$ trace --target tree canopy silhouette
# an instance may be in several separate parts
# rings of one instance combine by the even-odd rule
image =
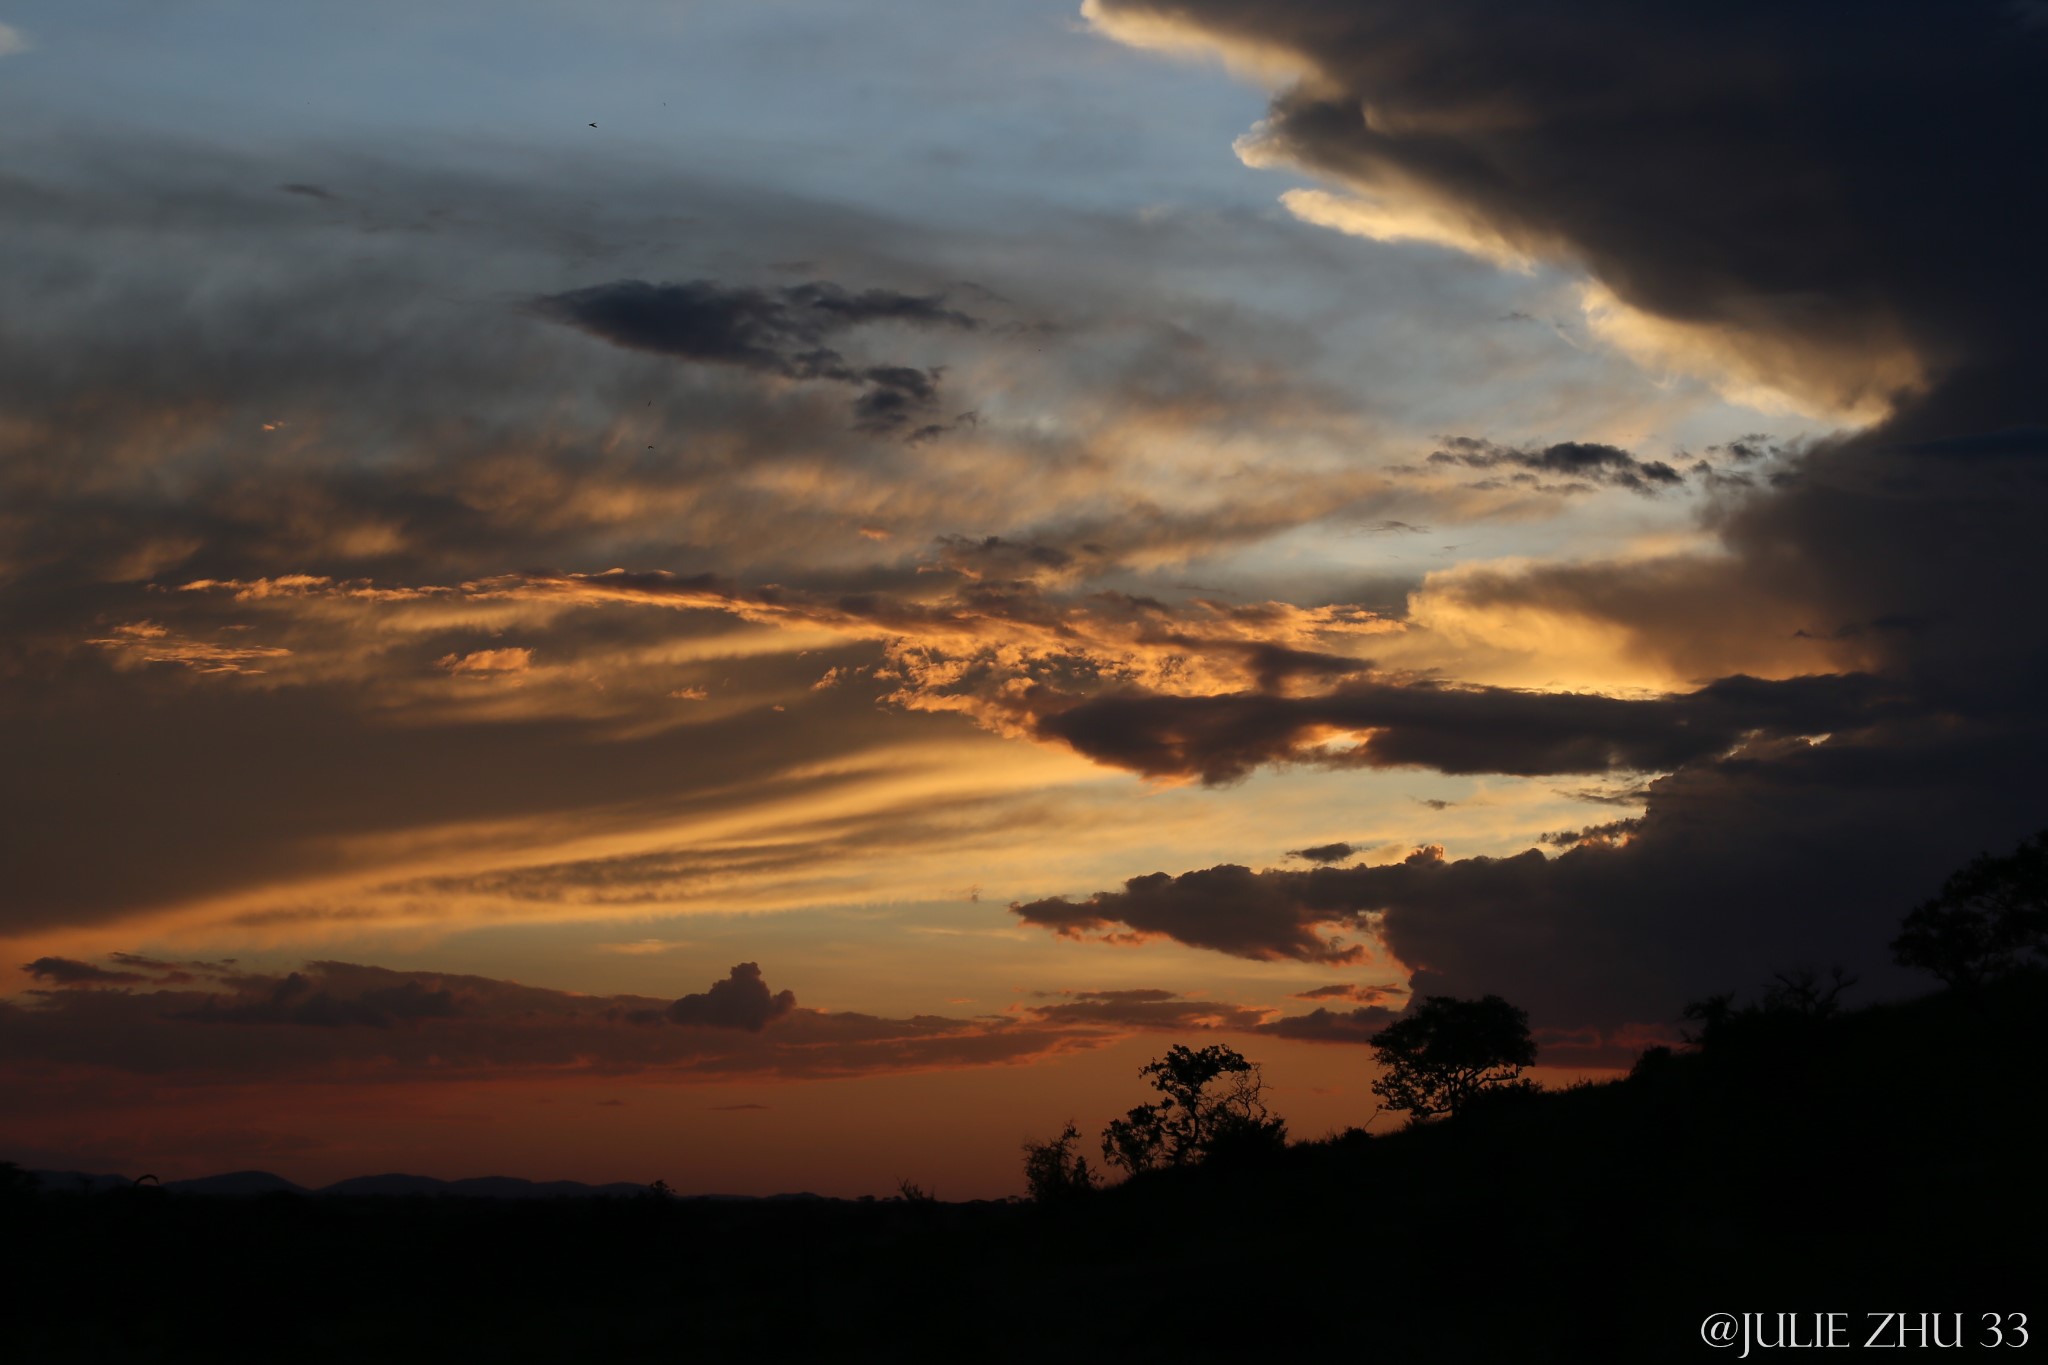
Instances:
[[[1410,1014],[1374,1034],[1369,1041],[1385,1071],[1370,1087],[1393,1109],[1410,1113],[1416,1119],[1455,1114],[1480,1093],[1528,1083],[1519,1081],[1521,1069],[1534,1063],[1537,1049],[1530,1035],[1527,1014],[1494,994],[1475,1000],[1430,995]]]
[[[1058,1137],[1044,1143],[1028,1141],[1022,1146],[1025,1153],[1024,1171],[1030,1198],[1042,1204],[1059,1202],[1094,1191],[1098,1178],[1088,1165],[1085,1157],[1072,1150],[1080,1135],[1077,1126],[1069,1120]]]
[[[1271,1114],[1261,1098],[1266,1087],[1259,1067],[1228,1046],[1212,1045],[1196,1050],[1178,1044],[1139,1070],[1165,1098],[1135,1107],[1104,1129],[1102,1147],[1106,1160],[1132,1174],[1165,1165],[1178,1166],[1199,1162],[1221,1151],[1276,1146],[1284,1142],[1285,1121]]]
[[[2040,962],[2048,945],[2048,831],[2043,831],[2022,842],[2013,853],[2000,858],[1983,853],[1948,878],[1939,894],[1908,913],[1891,947],[1899,964],[1929,971],[1953,988],[1967,990],[2015,969]]]

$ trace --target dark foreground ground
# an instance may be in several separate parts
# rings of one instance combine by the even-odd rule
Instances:
[[[1852,1352],[1960,1338],[1942,1357],[2027,1360],[2048,1353],[2047,1168],[2048,1016],[2041,980],[2025,977],[1976,998],[1940,997],[1821,1021],[1787,1016],[1741,1020],[1705,1051],[1652,1060],[1627,1082],[1512,1100],[1424,1129],[1298,1145],[1274,1156],[1162,1175],[1059,1205],[807,1202],[718,1204],[636,1197],[525,1201],[277,1195],[228,1200],[150,1190],[7,1195],[0,1216],[11,1264],[0,1353],[18,1362],[183,1360],[396,1361],[1384,1361],[1661,1361],[1742,1356],[1700,1342],[1709,1314],[1792,1314],[1800,1344],[1833,1325]],[[1755,1345],[1749,1360],[1792,1354]]]

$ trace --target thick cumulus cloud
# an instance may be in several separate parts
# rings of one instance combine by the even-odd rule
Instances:
[[[1711,364],[1745,351],[1770,372],[1745,376],[1850,407],[1895,398],[1886,388],[2016,356],[2032,310],[2012,282],[2038,270],[2031,227],[2045,207],[2040,179],[2017,173],[2044,132],[2038,89],[2041,37],[2000,0],[1943,6],[1938,14],[1908,3],[1779,5],[1757,0],[1703,7],[1619,7],[1590,0],[1531,11],[1500,0],[1457,0],[1427,7],[1394,0],[1090,0],[1088,10],[1109,33],[1173,30],[1186,42],[1287,53],[1303,78],[1282,92],[1246,149],[1248,159],[1288,161],[1345,185],[1365,204],[1420,222],[1452,223],[1519,256],[1563,258],[1586,268],[1648,349],[1693,347]]]

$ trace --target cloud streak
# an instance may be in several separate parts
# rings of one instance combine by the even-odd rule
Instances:
[[[869,324],[887,323],[905,327],[975,329],[979,320],[944,305],[944,295],[914,295],[874,288],[854,292],[825,280],[774,290],[728,286],[707,279],[657,285],[642,280],[620,280],[538,298],[531,305],[542,316],[563,322],[616,345],[703,364],[723,365],[799,380],[827,380],[863,389],[854,406],[860,428],[891,431],[932,408],[937,401],[937,372],[892,364],[855,365],[825,342],[843,332]]]
[[[1264,1029],[1277,1012],[1147,989],[1075,991],[1004,1013],[962,1018],[923,1015],[901,1018],[801,1007],[790,990],[771,991],[757,963],[741,963],[706,989],[670,1001],[630,995],[582,995],[471,975],[396,970],[317,960],[284,976],[218,970],[197,986],[180,985],[169,966],[114,973],[88,964],[34,964],[52,987],[0,1007],[8,1070],[30,1078],[49,1065],[102,1067],[189,1085],[276,1081],[380,1084],[409,1079],[504,1080],[627,1075],[670,1080],[803,1079],[1019,1063],[1102,1046],[1135,1033]]]

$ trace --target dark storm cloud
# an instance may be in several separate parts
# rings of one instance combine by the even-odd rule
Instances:
[[[1143,879],[1085,902],[1033,901],[1026,918],[1069,933],[1162,934],[1249,957],[1343,958],[1323,929],[1375,929],[1420,984],[1462,995],[1500,990],[1551,1024],[1667,1017],[1683,998],[1742,984],[1787,961],[1879,955],[1899,912],[1972,852],[2005,847],[2043,823],[2044,595],[2038,337],[2044,178],[2028,173],[2044,139],[2038,44],[1995,5],[1438,5],[1099,1],[1303,53],[1323,76],[1277,102],[1267,144],[1325,173],[1462,207],[1531,251],[1577,258],[1629,305],[1784,367],[1783,384],[1852,400],[1892,386],[1882,352],[1908,344],[1931,383],[1883,429],[1811,450],[1753,487],[1716,489],[1708,523],[1727,553],[1699,563],[1575,565],[1493,577],[1493,605],[1581,614],[1673,651],[1759,629],[1848,644],[1890,692],[1885,706],[1843,681],[1741,684],[1760,696],[1633,701],[1351,681],[1324,698],[1270,695],[1315,653],[1301,647],[1208,698],[1102,691],[1105,669],[1085,653],[1044,668],[1018,726],[1142,772],[1226,780],[1266,761],[1324,761],[1319,726],[1370,727],[1375,737],[1344,760],[1532,773],[1679,766],[1653,786],[1635,839],[1542,855],[1274,874],[1227,867]],[[546,405],[514,403],[537,374],[581,373],[580,339],[561,327],[504,328],[424,307],[450,279],[475,292],[564,297],[567,280],[469,267],[506,257],[406,206],[362,227],[422,253],[404,269],[358,266],[359,240],[263,241],[257,226],[342,216],[266,189],[197,221],[194,194],[73,193],[0,183],[12,236],[0,395],[34,419],[11,453],[0,518],[10,537],[0,665],[10,756],[24,777],[4,792],[13,924],[58,925],[287,873],[341,869],[350,837],[442,822],[658,805],[671,817],[728,800],[715,774],[838,758],[877,722],[866,699],[808,709],[783,731],[705,725],[634,740],[570,719],[394,729],[365,720],[354,678],[309,692],[211,692],[60,653],[143,599],[135,583],[309,572],[455,584],[522,564],[717,564],[702,544],[767,564],[825,526],[813,494],[746,516],[682,472],[689,462],[580,427],[532,444]],[[839,313],[763,291],[820,329],[817,342],[755,337],[772,362],[625,368],[574,391],[610,413],[673,381],[678,429],[731,441],[701,459],[742,470],[845,434],[837,404],[766,403],[751,380],[839,346]],[[66,990],[50,1015],[0,1011],[13,1038],[102,1037],[104,1055],[176,1045],[413,1048],[479,1023],[471,1013],[388,1029],[169,1025],[141,993]],[[793,1011],[770,1030],[712,1030],[718,1047],[769,1046],[794,1033],[917,1057],[1027,1053],[1045,1038]],[[585,1037],[568,1028],[477,1041],[478,1056],[624,1056],[681,1034],[645,999]],[[378,474],[306,471],[321,442],[260,456],[253,419],[289,399],[322,412],[327,448],[376,452]],[[1017,594],[964,596],[939,614],[849,590],[841,616],[875,626],[1017,620]],[[1131,536],[1170,546],[1269,532],[1306,516],[1298,489],[1268,505]],[[587,260],[577,277],[689,274],[712,266],[614,258],[621,234],[551,223]],[[1217,403],[1209,372],[1177,361],[1132,391],[1153,412]],[[981,701],[972,669],[960,683],[904,685],[919,701]],[[479,220],[519,225],[518,200],[468,201]],[[658,509],[626,530],[604,520],[621,504]],[[1097,515],[1103,529],[1144,521],[1136,503]],[[316,402],[353,375],[339,414]],[[1048,638],[1075,627],[1045,611]]]
[[[1789,962],[1847,960],[1876,992],[1905,985],[1883,949],[1903,912],[1976,851],[2004,849],[2048,820],[2038,773],[2048,760],[2048,644],[2031,624],[2048,594],[2048,562],[2034,548],[2048,504],[2048,441],[2037,353],[2048,179],[2028,172],[2048,132],[2039,40],[2002,4],[1727,4],[1699,7],[1297,0],[1092,0],[1106,28],[1140,17],[1236,48],[1291,54],[1313,77],[1277,96],[1255,148],[1392,202],[1429,205],[1524,253],[1577,262],[1625,304],[1752,381],[1841,403],[1885,400],[1893,414],[1875,428],[1794,449],[1749,436],[1707,453],[1705,523],[1721,554],[1472,573],[1454,591],[1494,613],[1543,612],[1623,631],[1638,652],[1701,678],[1775,639],[1813,642],[1813,668],[1863,669],[1873,680],[1814,706],[1837,681],[1797,680],[1805,700],[1753,727],[1670,698],[1641,703],[1642,731],[1576,724],[1577,741],[1541,742],[1544,702],[1529,698],[1514,740],[1481,731],[1512,769],[1562,771],[1599,753],[1669,771],[1640,791],[1578,793],[1583,799],[1645,805],[1642,817],[1554,837],[1569,851],[1308,872],[1211,869],[1019,912],[1066,932],[1159,932],[1250,956],[1295,954],[1316,928],[1374,929],[1420,990],[1507,994],[1555,1029],[1669,1018],[1685,999],[1749,984]],[[1295,751],[1298,698],[1187,708],[1144,700],[1081,712],[1075,738],[1145,770],[1226,777]],[[1560,477],[1645,473],[1620,449],[1579,443],[1543,449],[1452,448],[1445,459]],[[1457,770],[1466,759],[1458,726],[1397,737],[1416,760]],[[1487,712],[1501,697],[1412,692],[1404,703]],[[1219,880],[1239,889],[1237,904],[1216,904]],[[1774,685],[1741,684],[1752,704]]]
[[[859,427],[875,431],[894,430],[935,406],[939,372],[896,365],[856,366],[826,342],[847,329],[878,322],[973,330],[979,320],[944,305],[943,295],[920,296],[879,289],[851,292],[829,282],[813,282],[776,290],[727,285],[708,279],[658,285],[640,280],[621,280],[538,298],[533,305],[539,313],[621,346],[697,362],[755,370],[788,378],[830,380],[863,388],[853,405]]]
[[[1584,442],[1563,442],[1532,450],[1498,445],[1489,441],[1466,437],[1446,437],[1443,448],[1429,455],[1429,464],[1477,469],[1491,469],[1504,466],[1537,475],[1568,477],[1625,488],[1646,495],[1684,484],[1684,477],[1671,465],[1661,461],[1641,461],[1628,452],[1610,445]]]
[[[2045,726],[1904,720],[1819,744],[1759,741],[1728,757],[1688,766],[1651,784],[1647,809],[1627,841],[1583,841],[1561,855],[1450,859],[1428,848],[1397,864],[1291,871],[1227,866],[1131,879],[1121,891],[1013,905],[1021,919],[1076,938],[1157,934],[1250,959],[1325,959],[1337,944],[1327,933],[1373,933],[1411,973],[1411,991],[1465,995],[1499,992],[1529,1007],[1548,1026],[1611,1026],[1672,1019],[1684,1001],[1756,981],[1789,962],[1844,961],[1880,994],[1912,984],[1884,951],[1901,916],[1974,851],[2008,848],[2039,821],[2036,773],[2048,746]]]
[[[705,992],[681,996],[665,1012],[672,1023],[760,1031],[768,1024],[789,1014],[797,1004],[793,991],[770,992],[757,963],[745,962],[733,966],[727,978],[713,983]]]
[[[1267,763],[1302,761],[1377,768],[1415,766],[1451,773],[1502,773],[1525,776],[1588,772],[1666,770],[1725,750],[1754,733],[1809,734],[1868,724],[1892,708],[1881,681],[1857,676],[1797,678],[1774,682],[1738,676],[1719,680],[1695,692],[1646,700],[1494,688],[1349,682],[1313,697],[1248,694],[1194,697],[1125,693],[1092,698],[1039,719],[1039,734],[1066,742],[1090,758],[1154,776],[1198,777],[1210,785],[1234,781]],[[1332,727],[1370,734],[1356,745],[1331,751],[1320,737]]]
[[[1420,196],[1474,218],[1522,249],[1576,258],[1626,302],[1653,315],[1775,345],[1775,356],[1825,386],[1851,390],[1872,338],[1899,331],[1937,374],[1962,366],[2000,368],[2033,328],[2031,293],[2013,284],[2039,274],[2034,228],[2048,208],[2048,182],[2022,173],[2048,126],[2039,91],[2040,40],[2020,32],[1999,0],[1944,5],[1821,3],[1791,6],[1756,0],[1702,7],[1621,7],[1589,0],[1532,10],[1499,0],[1453,0],[1425,7],[1391,1],[1093,0],[1103,18],[1152,18],[1219,41],[1294,52],[1317,77],[1277,97],[1260,140],[1265,151],[1374,192]],[[1994,382],[2015,396],[2020,375],[2009,371]]]

